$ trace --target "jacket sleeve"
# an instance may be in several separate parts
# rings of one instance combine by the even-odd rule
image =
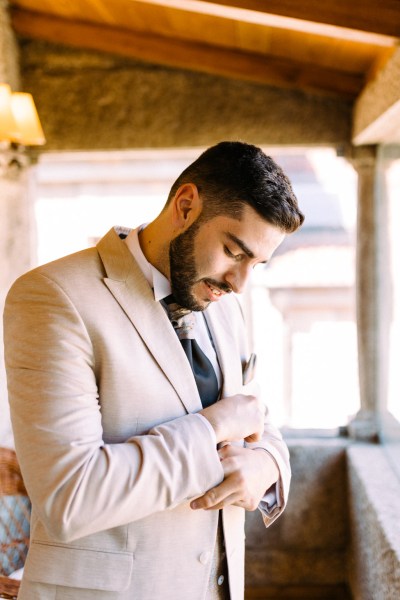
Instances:
[[[211,430],[198,415],[190,414],[155,427],[146,434],[130,438],[124,443],[104,444],[98,388],[94,372],[94,355],[90,337],[79,313],[64,291],[54,282],[37,270],[19,279],[10,290],[6,303],[4,318],[5,356],[9,397],[16,448],[27,490],[37,513],[54,539],[64,542],[143,518],[153,513],[171,508],[205,491],[222,481],[223,474]]]

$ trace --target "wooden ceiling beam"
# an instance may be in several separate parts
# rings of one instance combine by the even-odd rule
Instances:
[[[400,144],[400,48],[397,48],[384,67],[373,80],[367,84],[358,98],[354,106],[353,123],[353,145],[385,144]]]
[[[289,60],[217,47],[149,34],[95,24],[74,21],[34,12],[14,8],[11,13],[14,30],[19,35],[77,47],[112,53],[153,63],[258,83],[337,95],[354,98],[363,86],[363,77],[359,74],[354,74]]]
[[[339,27],[347,28],[400,38],[400,9],[398,0],[308,0],[304,2],[297,0],[202,0],[202,2],[219,5],[233,7],[313,22],[322,23]]]

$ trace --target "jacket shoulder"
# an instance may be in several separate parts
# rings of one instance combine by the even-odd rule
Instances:
[[[104,263],[109,255],[113,255],[116,246],[125,246],[118,237],[118,233],[112,228],[100,241],[97,246],[84,249],[39,266],[25,273],[18,278],[11,287],[10,292],[15,288],[28,285],[36,281],[46,278],[51,280],[59,284],[70,281],[75,283],[90,278],[98,279],[99,278],[103,279],[106,274],[106,270]]]

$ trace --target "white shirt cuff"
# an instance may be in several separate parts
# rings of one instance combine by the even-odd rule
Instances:
[[[209,421],[202,415],[198,413],[192,415],[203,420],[204,424],[205,423],[209,430],[212,436],[215,441],[215,447],[217,444],[216,435],[214,430]]]
[[[282,507],[282,501],[280,489],[281,488],[279,480],[271,486],[259,503],[259,507],[261,511],[267,513],[265,514],[271,515],[274,510]]]

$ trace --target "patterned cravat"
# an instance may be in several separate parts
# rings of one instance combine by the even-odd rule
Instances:
[[[186,355],[192,368],[195,379],[201,400],[204,408],[214,403],[218,398],[218,384],[216,375],[213,367],[210,361],[201,349],[194,337],[194,330],[196,319],[191,311],[178,305],[175,301],[174,297],[171,295],[164,299],[164,303],[167,309],[169,318],[180,340]]]

